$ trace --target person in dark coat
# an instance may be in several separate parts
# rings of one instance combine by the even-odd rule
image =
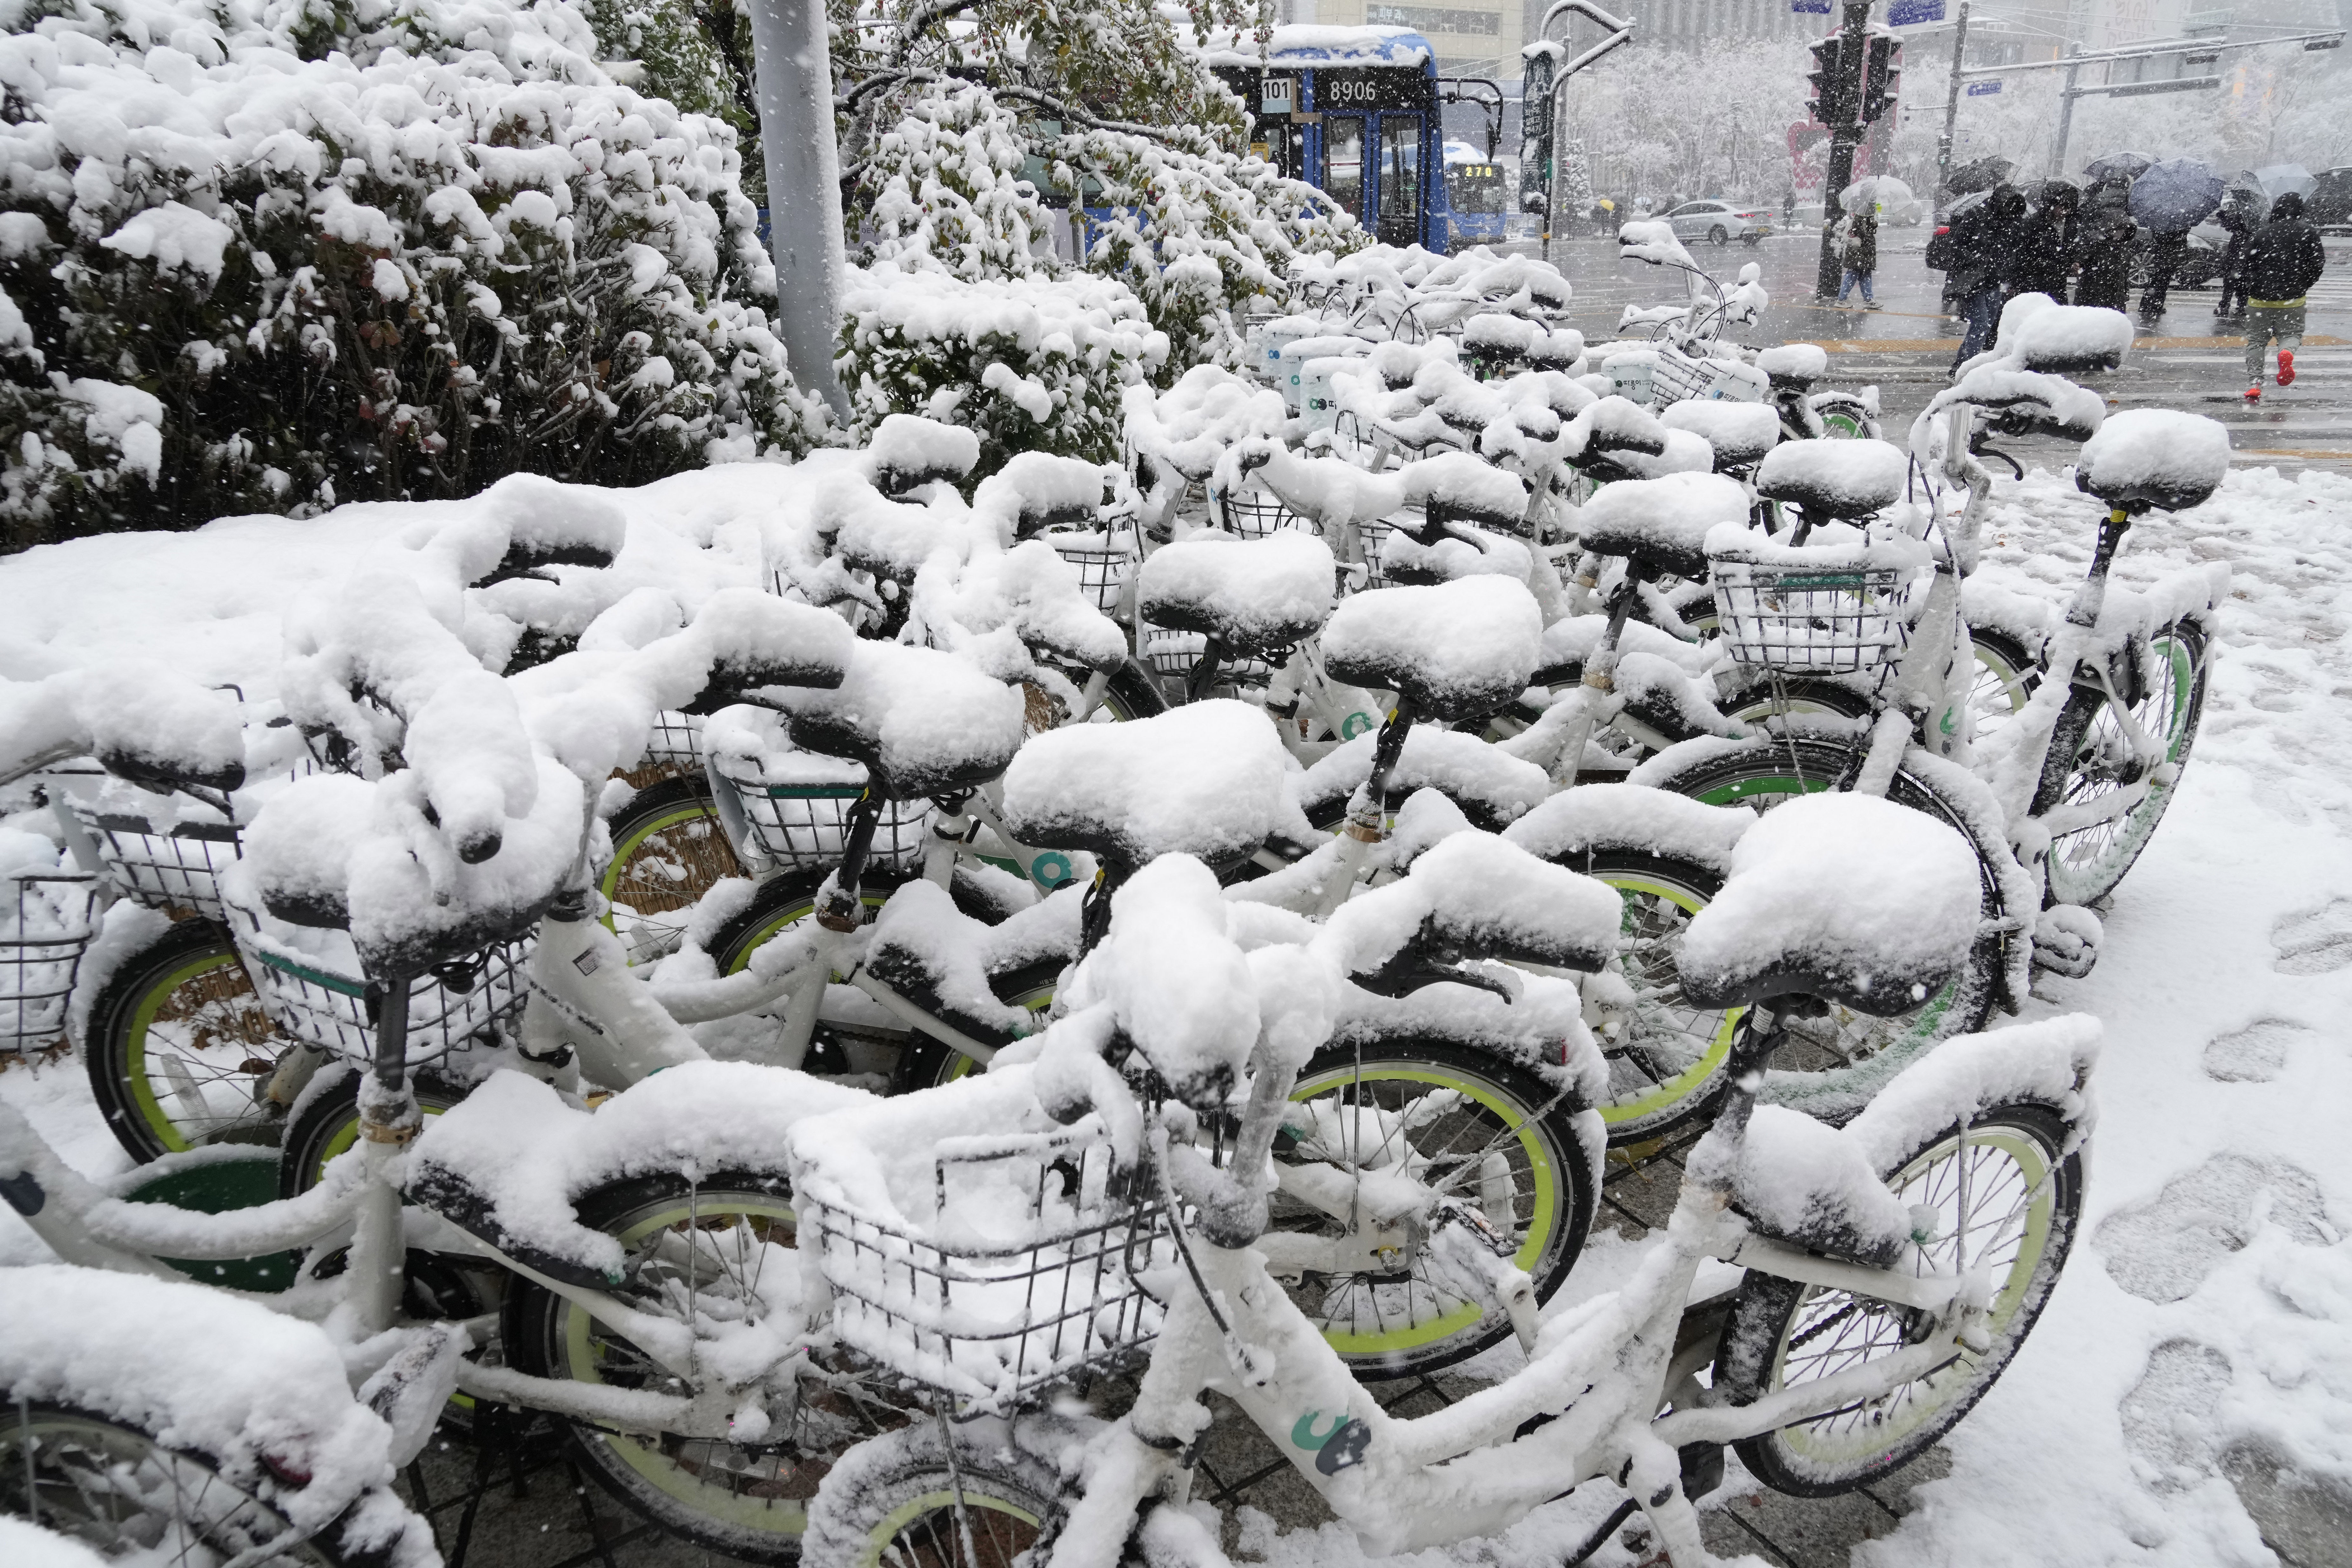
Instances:
[[[2244,286],[2245,251],[2249,238],[2260,222],[2254,205],[2240,192],[2233,191],[2214,217],[2230,237],[2221,259],[2221,292],[2215,313],[2217,322],[2243,319],[2248,296]]]
[[[1857,210],[1839,218],[1835,238],[1843,275],[1836,303],[1843,305],[1858,281],[1865,309],[1877,310],[1874,289],[1878,234],[1878,223],[1874,204],[1864,204]]]
[[[2292,193],[2281,195],[2272,206],[2269,220],[2250,237],[2246,249],[2245,289],[2249,298],[2246,338],[2247,398],[2260,397],[2269,342],[2277,342],[2277,384],[2285,387],[2295,378],[2294,353],[2300,346],[2305,321],[2305,295],[2325,271],[2326,253],[2318,227],[2304,216],[2304,199]]]
[[[2123,310],[2128,304],[2130,261],[2137,226],[2128,214],[2128,182],[2110,180],[2095,186],[2084,200],[2078,229],[2077,259],[2080,273],[2073,303]]]
[[[1947,279],[1964,326],[1964,336],[1953,366],[1956,374],[1960,365],[1990,345],[1994,338],[2008,279],[2016,268],[2021,220],[2027,205],[2021,194],[2005,184],[1995,188],[1984,202],[1961,216],[1953,226],[1953,263]]]
[[[2153,230],[2148,247],[2147,278],[2141,293],[2140,314],[2144,325],[2167,313],[2169,289],[2188,251],[2188,235],[2185,230],[2176,233]]]
[[[2064,301],[2078,238],[2079,191],[2071,184],[2053,180],[2044,186],[2039,209],[2024,220],[2020,231],[2018,255],[2008,283],[2011,297],[2028,292],[2041,292],[2058,301]]]

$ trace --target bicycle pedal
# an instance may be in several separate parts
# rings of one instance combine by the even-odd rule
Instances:
[[[2058,904],[2042,910],[2034,929],[2032,963],[2038,968],[2070,979],[2086,976],[2095,965],[2103,939],[2103,926],[2096,913],[2080,905]]]

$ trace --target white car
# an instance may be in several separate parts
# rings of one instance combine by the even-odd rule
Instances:
[[[1677,237],[1685,241],[1704,239],[1718,245],[1727,244],[1734,237],[1751,246],[1774,230],[1775,213],[1763,207],[1743,209],[1720,200],[1702,200],[1682,204],[1666,216]]]

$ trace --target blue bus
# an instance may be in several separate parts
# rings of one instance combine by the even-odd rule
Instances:
[[[1513,172],[1499,164],[1490,152],[1483,153],[1474,145],[1459,140],[1447,140],[1444,147],[1453,250],[1502,243],[1507,237],[1517,182]]]
[[[1209,64],[1228,88],[1241,97],[1249,114],[1252,150],[1288,176],[1311,184],[1360,220],[1380,243],[1444,251],[1478,242],[1458,227],[1445,172],[1441,107],[1445,102],[1473,101],[1488,110],[1490,155],[1499,132],[1502,97],[1489,79],[1439,77],[1434,49],[1422,35],[1403,27],[1287,26],[1274,28],[1263,64],[1253,50],[1213,53]]]

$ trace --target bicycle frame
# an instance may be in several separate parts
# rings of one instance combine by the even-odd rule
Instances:
[[[1759,1236],[1729,1209],[1729,1186],[1687,1174],[1662,1242],[1624,1288],[1544,1327],[1523,1370],[1432,1415],[1401,1420],[1386,1413],[1276,1283],[1260,1251],[1191,1244],[1198,1287],[1176,1292],[1128,1420],[1137,1464],[1099,1466],[1073,1513],[1105,1522],[1159,1493],[1182,1499],[1202,1392],[1231,1397],[1376,1556],[1486,1536],[1586,1480],[1608,1476],[1633,1495],[1677,1565],[1708,1563],[1692,1500],[1682,1492],[1680,1447],[1735,1442],[1903,1387],[1956,1358],[1981,1321],[1991,1300],[1987,1271],[1916,1275],[1830,1259]],[[1697,1270],[1709,1258],[1911,1308],[1936,1319],[1921,1341],[1879,1361],[1738,1406],[1703,1404],[1696,1375],[1711,1360],[1712,1345],[1676,1351]],[[1706,1170],[1735,1170],[1757,1083],[1745,1073],[1714,1133]],[[1055,1555],[1051,1568],[1106,1568],[1091,1557]],[[1063,1540],[1122,1541],[1124,1531],[1069,1531]],[[1769,1021],[1751,1024],[1750,1041],[1770,1035]],[[1245,1124],[1236,1149],[1256,1147]]]

